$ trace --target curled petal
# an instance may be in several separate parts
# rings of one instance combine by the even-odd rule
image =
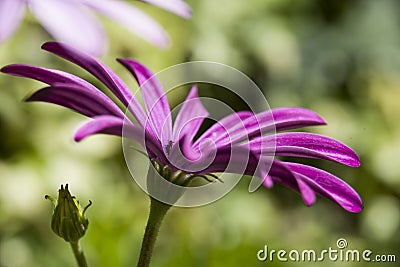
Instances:
[[[330,199],[337,203],[341,206],[346,210],[352,212],[360,212],[362,209],[362,201],[360,197],[354,189],[349,185],[339,178],[327,172],[314,167],[309,166],[296,163],[289,163],[286,164],[292,172],[293,172],[298,176],[313,189],[317,193]]]
[[[263,168],[260,173],[259,178],[263,180],[262,181],[263,185],[267,188],[272,188],[273,186],[273,180],[271,176],[269,174],[268,176],[268,171],[264,171]]]
[[[143,127],[146,123],[146,115],[139,103],[123,81],[108,67],[99,61],[67,45],[55,42],[47,42],[41,47],[45,50],[55,54],[83,68],[93,75],[106,85],[123,104],[128,107],[138,121]]]
[[[274,181],[300,192],[304,202],[307,206],[314,204],[316,197],[314,192],[311,187],[287,167],[287,163],[278,160],[274,160],[271,167],[269,174]]]
[[[259,178],[264,186],[268,188],[272,188],[273,186],[273,182],[272,178],[269,174],[272,165],[274,161],[274,158],[269,156],[261,156],[251,152],[255,159],[257,159],[257,165],[247,169],[246,175],[251,175]],[[255,189],[257,189],[260,184],[258,184]]]

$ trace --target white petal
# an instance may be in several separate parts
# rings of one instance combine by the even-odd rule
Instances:
[[[58,40],[67,43],[76,48],[92,55],[99,56],[105,52],[107,44],[102,27],[92,14],[88,13],[83,5],[73,1],[67,1],[53,0],[49,1],[37,0],[30,0],[29,8],[35,16],[51,35]]]
[[[142,0],[140,1],[146,2],[155,6],[157,6],[173,13],[184,18],[188,18],[192,15],[192,11],[188,4],[181,0]]]
[[[158,23],[145,13],[131,5],[121,1],[109,0],[83,0],[82,2],[89,7],[119,23],[131,31],[135,33],[147,41],[159,47],[164,48],[169,44],[169,40],[168,36],[162,27]]]
[[[4,42],[8,38],[12,35],[19,25],[23,17],[25,8],[24,9],[25,4],[23,0],[0,0],[0,43]]]

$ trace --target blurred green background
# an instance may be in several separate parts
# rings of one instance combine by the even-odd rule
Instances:
[[[271,191],[263,188],[251,194],[247,192],[248,179],[244,179],[230,194],[213,204],[198,208],[173,208],[163,223],[153,260],[153,266],[299,266],[305,263],[258,262],[256,253],[266,245],[271,249],[326,249],[330,246],[336,248],[337,238],[347,238],[349,249],[370,249],[376,254],[396,254],[397,263],[380,263],[379,266],[399,266],[400,258],[400,61],[400,2],[395,0],[253,0],[249,1],[207,0],[189,1],[195,13],[188,22],[164,11],[142,4],[137,4],[155,17],[169,32],[173,43],[168,50],[159,51],[114,23],[103,18],[110,41],[109,53],[102,60],[119,74],[130,85],[135,85],[132,78],[114,59],[118,57],[130,57],[140,61],[156,72],[174,64],[194,60],[209,60],[224,63],[241,70],[255,81],[265,94],[271,107],[290,106],[307,107],[319,113],[328,122],[328,126],[308,128],[312,132],[322,133],[346,143],[359,153],[362,164],[358,169],[316,160],[309,163],[327,170],[344,179],[360,193],[364,203],[363,212],[352,215],[326,199],[319,198],[314,206],[306,207],[297,193],[277,185]],[[85,205],[90,198],[94,203],[87,213],[90,221],[89,229],[82,243],[91,266],[135,266],[148,213],[148,198],[135,183],[128,171],[123,158],[120,137],[95,136],[76,144],[72,138],[73,132],[86,118],[61,107],[40,103],[23,103],[22,99],[43,85],[29,80],[0,75],[0,263],[1,267],[76,266],[69,245],[50,231],[52,205],[43,199],[45,194],[56,196],[60,184],[69,182],[71,191]],[[40,45],[50,38],[32,18],[28,17],[13,38],[0,46],[0,64],[27,63],[70,71],[90,81],[95,80],[84,71],[40,50]],[[362,262],[326,262],[305,264],[308,266],[367,266]],[[169,98],[172,105],[179,104],[186,95],[174,94]],[[200,95],[214,93],[200,90]],[[223,100],[223,96],[215,94],[216,98]]]

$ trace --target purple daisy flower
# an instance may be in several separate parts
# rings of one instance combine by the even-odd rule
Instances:
[[[146,108],[146,112],[123,81],[110,69],[99,61],[70,47],[59,43],[49,42],[41,47],[46,50],[82,67],[101,81],[128,109],[138,122],[129,121],[122,110],[107,96],[91,84],[76,76],[57,70],[19,64],[2,67],[1,71],[8,74],[30,78],[46,83],[51,86],[39,90],[30,96],[26,101],[39,101],[57,104],[71,109],[92,119],[77,130],[74,140],[79,141],[91,135],[101,133],[129,137],[139,142],[146,150],[157,170],[167,179],[180,175],[180,185],[185,185],[194,176],[208,177],[217,177],[212,173],[229,172],[256,176],[263,179],[263,184],[268,188],[277,183],[299,191],[306,205],[313,205],[318,194],[332,200],[349,212],[359,212],[362,208],[362,201],[355,190],[339,178],[323,170],[298,163],[285,162],[273,157],[278,156],[315,158],[333,161],[352,167],[358,167],[360,163],[358,156],[352,149],[336,140],[320,135],[303,132],[280,132],[286,130],[315,125],[325,125],[325,121],[316,113],[307,109],[296,107],[287,107],[274,109],[256,114],[248,111],[243,111],[231,114],[221,119],[207,130],[198,138],[194,140],[204,119],[209,115],[199,100],[196,86],[192,87],[173,125],[170,113],[171,113],[167,98],[159,81],[153,77],[153,73],[140,63],[129,59],[118,59],[134,76],[140,86]]]
[[[26,6],[37,19],[50,34],[57,40],[68,43],[81,50],[96,56],[102,55],[106,49],[107,43],[104,32],[100,24],[93,15],[88,11],[92,10],[119,23],[152,44],[161,48],[165,48],[169,42],[168,36],[164,30],[158,23],[145,13],[132,5],[121,0],[54,0],[50,1],[36,0],[0,0],[0,43],[4,42],[14,33],[24,16]],[[190,17],[191,13],[190,7],[182,0],[139,0],[167,10],[184,18]]]

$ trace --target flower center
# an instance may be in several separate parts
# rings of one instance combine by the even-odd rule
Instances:
[[[167,145],[165,145],[165,150],[168,156],[169,156],[170,152],[171,149],[174,142],[170,140],[169,140]]]
[[[169,165],[165,165],[154,159],[151,159],[151,162],[155,169],[163,178],[172,183],[177,185],[186,187],[189,186],[198,186],[193,183],[197,178],[202,179],[202,181],[208,183],[212,183],[218,181],[223,182],[219,177],[214,174],[210,173],[204,174],[199,174],[187,173],[181,170],[174,171]],[[173,142],[171,141],[167,146]]]

